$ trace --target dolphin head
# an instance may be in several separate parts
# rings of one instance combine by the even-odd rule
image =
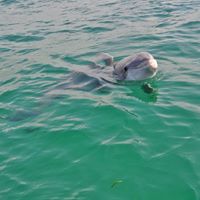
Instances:
[[[151,54],[147,53],[140,53],[135,55],[127,57],[118,62],[113,64],[114,69],[113,72],[114,76],[119,80],[143,80],[152,77],[156,74],[157,70],[157,63],[156,61]]]

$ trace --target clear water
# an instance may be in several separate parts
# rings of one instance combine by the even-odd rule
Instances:
[[[200,37],[200,0],[148,1],[115,0],[97,1],[82,0],[77,1],[27,0],[0,0],[0,7],[0,189],[0,200],[33,200],[38,199],[61,200],[107,200],[157,200],[191,200],[200,199],[200,125],[199,121],[200,113],[199,101],[200,97],[199,89]],[[90,64],[98,52],[106,52],[112,54],[116,61],[124,57],[141,51],[147,51],[153,54],[159,65],[159,71],[156,77],[148,81],[156,90],[152,93],[145,93],[141,87],[141,83],[116,83],[111,74],[111,68],[96,68]]]

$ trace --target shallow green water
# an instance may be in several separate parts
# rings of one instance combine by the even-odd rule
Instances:
[[[2,0],[0,4],[0,136],[0,200],[30,200],[41,199],[58,200],[62,199],[69,200],[161,200],[191,200],[200,199],[200,130],[199,118],[200,112],[199,103],[200,95],[199,91],[200,35],[200,5],[198,0],[152,1],[119,1],[115,0],[99,1],[55,1],[39,0],[29,1]],[[156,91],[150,94],[144,92],[141,88],[141,83],[118,83],[113,79],[110,68],[98,69],[91,65],[98,52],[107,52],[113,55],[116,61],[124,57],[141,51],[148,51],[154,55],[159,65],[159,71],[156,77],[148,81]]]

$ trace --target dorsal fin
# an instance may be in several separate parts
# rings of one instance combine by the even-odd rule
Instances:
[[[112,66],[113,64],[113,56],[109,55],[111,54],[105,53],[100,53],[97,57],[97,62],[101,61],[104,62],[106,66]]]

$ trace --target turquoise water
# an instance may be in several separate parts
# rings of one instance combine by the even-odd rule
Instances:
[[[19,0],[1,0],[0,5],[0,186],[0,200],[33,200],[38,199],[47,200],[113,200],[191,200],[200,199],[200,125],[199,121],[200,113],[199,103],[200,95],[199,91],[200,35],[200,5],[198,0],[152,1],[109,0],[103,1],[85,1]],[[95,67],[92,63],[99,52],[106,52],[112,54],[116,61],[141,51],[148,51],[158,60],[159,70],[155,78],[146,81],[154,88],[154,93],[145,93],[140,86],[144,83],[138,82],[125,83],[113,80],[111,67]]]

